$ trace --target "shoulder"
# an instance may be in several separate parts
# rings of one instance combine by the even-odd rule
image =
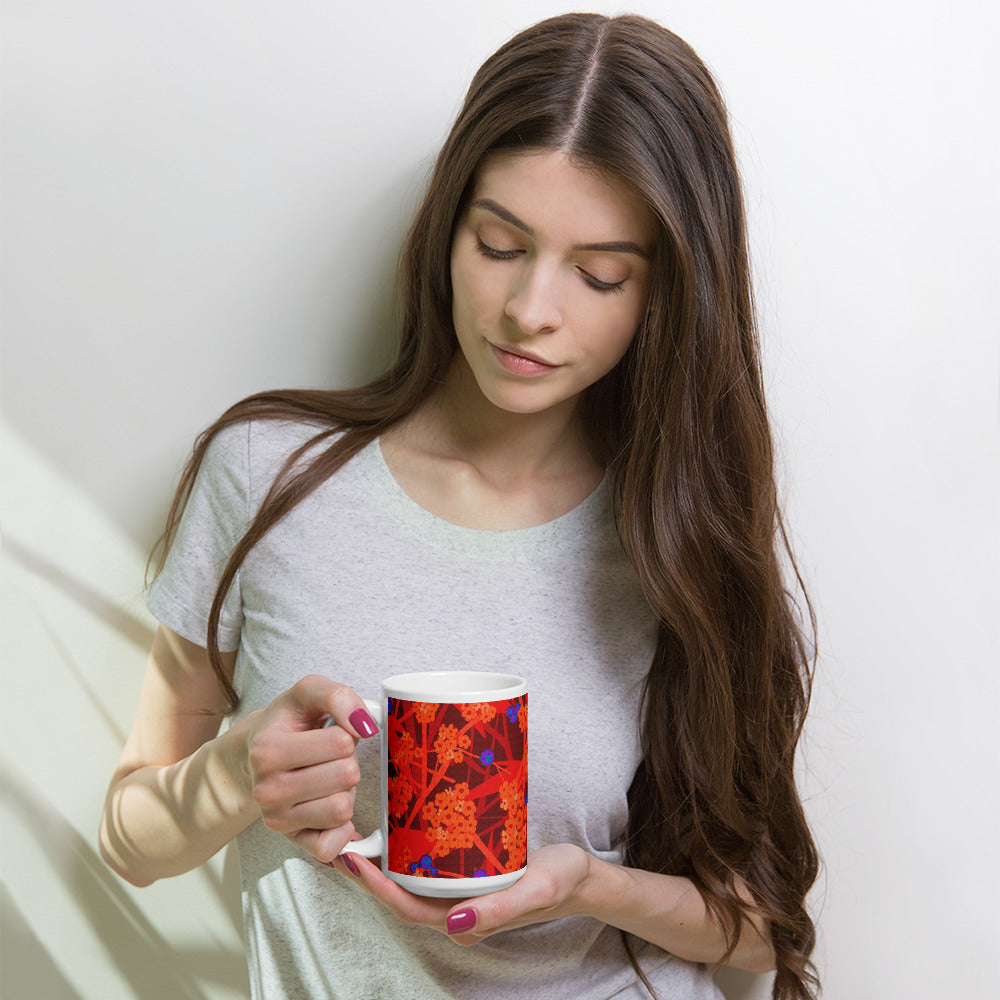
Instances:
[[[330,426],[314,422],[268,418],[246,418],[224,426],[214,433],[206,450],[204,460],[216,465],[253,467],[266,466],[283,462],[301,448],[314,440],[332,444],[343,432],[338,430],[330,434]]]
[[[267,490],[289,460],[299,452],[303,462],[317,450],[309,447],[311,441],[330,443],[340,436],[340,430],[330,436],[328,426],[302,420],[248,418],[226,425],[214,433],[204,453],[199,474],[201,478],[251,496]]]
[[[277,419],[253,419],[238,425],[245,440],[244,446],[248,460],[254,470],[264,470],[281,465],[310,442],[316,441],[319,448],[322,443],[330,444],[344,432],[338,431],[331,434],[329,425],[301,420]],[[313,453],[315,449],[306,447],[303,457]]]

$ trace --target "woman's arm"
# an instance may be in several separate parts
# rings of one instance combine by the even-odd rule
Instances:
[[[156,635],[145,674],[136,718],[109,786],[100,831],[101,854],[112,869],[134,885],[148,885],[157,879],[187,871],[208,859],[258,817],[245,768],[245,723],[217,735],[225,712],[218,682],[204,650],[161,626]],[[223,653],[223,661],[231,676],[236,654]]]
[[[405,922],[426,924],[450,934],[460,944],[471,945],[496,932],[570,916],[590,916],[651,942],[682,959],[715,964],[727,950],[723,928],[712,918],[692,880],[621,867],[594,858],[575,845],[559,844],[545,847],[529,854],[526,873],[511,888],[456,904],[413,895],[385,877],[374,864],[352,853],[334,862],[337,869],[356,878]],[[774,956],[766,926],[760,921],[744,922],[736,948],[724,964],[759,974],[774,969]]]
[[[276,699],[268,709],[255,711],[219,735],[225,709],[218,682],[209,662],[207,651],[161,626],[157,633],[146,672],[136,718],[111,781],[100,828],[100,852],[111,868],[132,884],[143,887],[160,878],[182,873],[204,862],[257,819],[327,863],[350,841],[354,831],[350,822],[358,773],[354,749],[360,736],[358,708],[370,722],[360,698],[349,689],[322,677],[307,677]],[[233,675],[235,653],[223,654],[224,667]],[[338,727],[320,728],[330,715],[338,722]]]
[[[655,944],[671,953],[687,960],[714,964],[721,958],[727,947],[723,929],[709,911],[694,882],[686,878],[613,865],[588,856],[587,874],[577,893],[578,903],[581,912]],[[726,965],[756,973],[773,972],[775,958],[767,928],[763,920],[744,920],[735,950],[726,961]]]

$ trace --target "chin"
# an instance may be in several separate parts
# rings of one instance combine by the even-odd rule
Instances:
[[[545,413],[563,407],[572,405],[572,401],[561,398],[539,398],[538,393],[492,393],[486,396],[491,404],[504,412],[526,416]]]

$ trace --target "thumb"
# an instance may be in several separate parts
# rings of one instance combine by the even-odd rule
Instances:
[[[479,921],[479,915],[477,909],[468,905],[464,905],[460,908],[453,911],[447,916],[446,923],[448,935],[464,934],[475,930]]]

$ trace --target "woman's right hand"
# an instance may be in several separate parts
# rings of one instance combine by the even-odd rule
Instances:
[[[275,699],[268,708],[252,713],[239,725],[246,728],[246,767],[252,795],[266,828],[282,834],[322,863],[329,864],[356,835],[352,821],[356,787],[361,776],[355,751],[358,740],[376,735],[380,731],[360,698],[352,689],[321,676],[314,675],[305,677]],[[325,725],[331,718],[337,725]]]

